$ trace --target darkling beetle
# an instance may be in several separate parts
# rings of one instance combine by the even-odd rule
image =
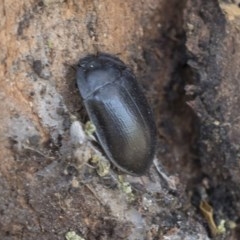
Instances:
[[[97,55],[89,55],[84,58],[80,59],[77,69],[77,84],[90,120],[95,125],[97,138],[105,153],[112,163],[120,169],[128,174],[138,176],[143,175],[152,163],[155,151],[156,133],[156,128],[151,109],[142,90],[139,86],[133,73],[118,57],[102,53]]]

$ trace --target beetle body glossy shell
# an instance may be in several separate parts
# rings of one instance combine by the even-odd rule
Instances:
[[[143,93],[130,69],[126,67],[122,61],[115,57],[105,54],[90,55],[80,60],[77,71],[77,83],[87,111],[90,119],[96,127],[96,134],[99,142],[109,159],[118,167],[122,170],[132,175],[140,175],[144,174],[151,164],[154,156],[156,133],[156,129],[151,110]]]

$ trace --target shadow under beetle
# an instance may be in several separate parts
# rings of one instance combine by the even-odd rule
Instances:
[[[156,129],[151,109],[131,70],[118,58],[108,54],[100,54],[96,55],[90,55],[80,60],[77,69],[77,84],[86,109],[90,119],[96,127],[96,134],[99,142],[111,162],[123,171],[131,175],[140,175],[144,174],[151,164],[155,153]]]

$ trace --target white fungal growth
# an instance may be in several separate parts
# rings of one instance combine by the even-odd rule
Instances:
[[[83,144],[86,140],[86,135],[84,131],[80,122],[78,121],[74,121],[71,126],[70,128],[70,132],[71,140],[72,144],[77,147]]]

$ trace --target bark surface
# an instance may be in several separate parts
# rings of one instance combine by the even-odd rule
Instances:
[[[0,0],[0,153],[0,238],[4,240],[29,239],[133,239],[208,239],[212,237],[219,239],[239,239],[240,201],[240,145],[240,119],[239,115],[240,97],[240,67],[240,10],[238,1],[178,0],[115,1],[109,0],[100,1],[94,0],[28,0],[22,1]],[[90,140],[85,140],[79,145],[73,142],[73,135],[70,131],[74,116],[83,124],[88,120],[75,84],[76,64],[81,57],[99,52],[110,53],[119,57],[131,67],[137,76],[153,109],[158,129],[158,144],[155,163],[161,164],[169,176],[168,181],[176,186],[176,190],[170,189],[153,166],[145,177],[137,178],[128,176],[118,177],[119,172],[113,168],[110,173],[102,177],[98,165],[89,160],[99,157],[106,164],[104,158]],[[203,203],[209,207],[204,215]],[[212,210],[213,220],[208,220]],[[74,132],[82,132],[77,127]],[[76,133],[75,140],[81,137]]]

